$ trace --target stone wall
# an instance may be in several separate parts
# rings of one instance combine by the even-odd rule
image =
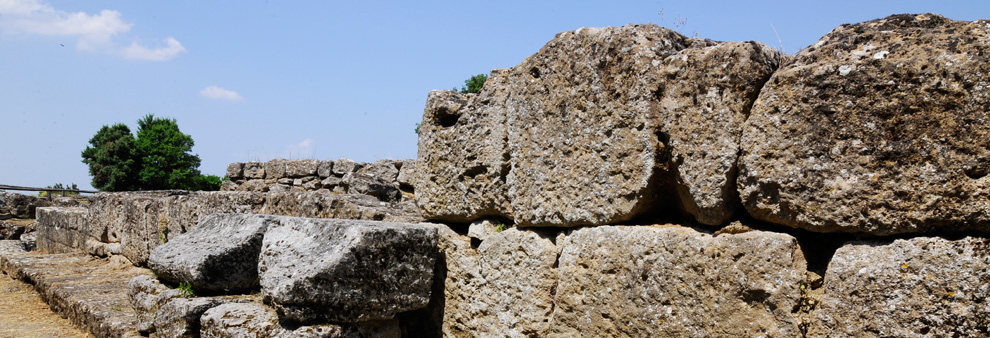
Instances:
[[[348,159],[328,160],[321,161],[313,159],[301,160],[292,160],[277,159],[266,162],[236,162],[228,165],[226,175],[230,180],[223,182],[222,191],[284,192],[293,191],[313,191],[326,190],[338,193],[368,194],[384,201],[399,201],[402,197],[402,191],[412,192],[407,172],[413,170],[414,160],[380,160],[370,163],[359,163]]]
[[[430,299],[425,307],[393,314],[403,335],[431,337],[718,336],[813,337],[929,337],[990,335],[990,273],[990,70],[990,21],[958,22],[932,14],[902,15],[838,27],[794,56],[785,56],[757,42],[718,42],[684,37],[669,29],[649,25],[584,29],[563,33],[514,68],[493,71],[481,93],[430,92],[421,124],[417,164],[352,166],[352,162],[288,161],[233,163],[225,190],[268,190],[204,193],[98,194],[82,220],[80,209],[45,209],[45,226],[78,231],[101,243],[120,243],[120,253],[139,265],[163,242],[190,229],[207,214],[224,212],[403,221],[437,229],[436,255]],[[266,326],[293,313],[254,307],[202,315],[204,323],[233,313],[264,312]],[[393,184],[376,167],[417,188],[395,202],[377,186]],[[46,242],[79,243],[78,237],[49,235]],[[308,227],[305,238],[333,238]],[[280,192],[308,188],[318,192]]]

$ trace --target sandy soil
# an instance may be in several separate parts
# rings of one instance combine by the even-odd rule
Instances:
[[[13,279],[4,273],[0,273],[0,338],[11,338],[87,338],[93,336],[73,325],[70,321],[61,317],[50,310],[31,286],[27,284]]]

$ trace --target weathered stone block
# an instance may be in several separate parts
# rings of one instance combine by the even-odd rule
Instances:
[[[304,325],[291,330],[282,326],[277,315],[273,309],[257,303],[236,303],[219,305],[205,312],[201,318],[201,338],[230,338],[253,337],[292,338],[349,338],[370,337],[397,338],[401,337],[401,333],[395,320],[368,322],[353,324],[338,324]]]
[[[262,294],[284,317],[302,322],[332,321],[347,322],[392,318],[396,313],[425,307],[429,301],[437,243],[437,232],[432,228],[410,224],[330,219],[316,219],[279,217],[280,226],[271,227],[264,237],[259,269]]]
[[[286,177],[295,178],[317,175],[317,170],[321,161],[313,159],[307,159],[305,160],[293,160],[285,162],[286,168],[285,173]]]
[[[264,163],[265,178],[272,179],[277,179],[286,177],[286,170],[287,168],[286,163],[287,161],[283,159],[273,159],[269,161]]]
[[[229,164],[228,165],[226,171],[227,178],[232,179],[239,179],[244,177],[244,167],[245,167],[244,163],[238,162],[234,162]]]
[[[971,230],[990,231],[990,117],[990,62],[980,55],[990,48],[990,31],[985,20],[971,22],[953,21],[934,14],[902,15],[837,27],[815,44],[803,50],[778,70],[759,94],[743,135],[738,184],[741,198],[748,212],[757,219],[822,232],[863,232],[882,235],[940,230],[955,231]]]
[[[349,159],[342,158],[335,161],[332,170],[333,174],[338,176],[342,176],[348,173],[357,171],[361,168],[361,164]]]
[[[349,193],[356,194],[362,194],[372,196],[382,201],[389,202],[399,201],[401,198],[401,192],[398,184],[394,181],[388,181],[372,176],[360,173],[360,172],[346,174],[342,179],[342,183],[347,186]]]
[[[199,336],[201,316],[208,310],[225,302],[217,298],[209,297],[203,297],[189,298],[179,297],[168,300],[155,314],[155,328],[157,333],[157,337],[179,338],[184,337],[194,337]]]
[[[261,179],[265,178],[265,172],[264,163],[258,162],[248,162],[244,163],[243,172],[243,177],[250,179]]]
[[[737,337],[793,337],[802,335],[798,314],[794,313],[802,294],[801,285],[805,280],[807,264],[795,238],[785,234],[757,231],[738,234],[713,236],[685,227],[634,227],[603,226],[576,230],[563,239],[558,271],[559,278],[554,301],[555,306],[549,337],[595,336],[690,337],[720,336]]]
[[[146,334],[155,331],[155,318],[157,313],[160,308],[173,298],[182,297],[183,295],[178,289],[171,289],[161,283],[154,277],[147,275],[140,275],[131,279],[128,283],[128,288],[127,293],[129,297],[131,306],[135,311],[137,318],[136,327],[139,332]]]
[[[36,226],[37,246],[39,250],[50,253],[84,252],[86,248],[85,244],[89,236],[87,232],[88,216],[88,209],[80,207],[43,207],[37,209],[37,222]]]
[[[333,166],[334,162],[331,160],[326,160],[324,161],[320,161],[317,171],[317,173],[320,178],[325,178],[329,177],[333,175]]]
[[[183,282],[190,283],[194,289],[213,291],[244,291],[258,287],[258,261],[264,234],[269,227],[279,224],[277,217],[245,214],[213,214],[202,217],[196,227],[185,233],[152,250],[147,264],[161,279],[177,283]]]
[[[954,240],[932,237],[920,237],[889,242],[866,241],[849,243],[837,249],[829,265],[825,277],[821,302],[815,312],[818,321],[809,330],[809,336],[833,337],[978,337],[985,336],[990,328],[990,308],[986,303],[990,295],[990,239],[970,237]]]

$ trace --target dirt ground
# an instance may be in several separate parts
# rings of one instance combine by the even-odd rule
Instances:
[[[13,279],[4,273],[0,273],[0,338],[88,338],[93,336],[76,327],[69,321],[52,312],[30,285]]]

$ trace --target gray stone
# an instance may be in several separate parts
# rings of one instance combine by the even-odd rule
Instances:
[[[715,336],[738,337],[790,337],[801,336],[799,313],[795,313],[802,295],[801,284],[805,282],[807,264],[795,238],[785,234],[756,231],[714,237],[686,227],[603,226],[576,230],[567,235],[560,244],[563,248],[559,260],[559,278],[556,291],[549,337],[591,336],[596,337],[635,336],[646,337],[698,337]]]
[[[990,28],[986,19],[970,22],[949,20],[936,14],[903,14],[856,24],[838,26],[815,44],[801,51],[777,71],[759,94],[743,134],[738,184],[742,201],[753,218],[820,232],[862,232],[881,235],[935,231],[990,230],[990,125],[990,64],[983,55],[990,47]]]
[[[401,192],[398,184],[394,181],[388,181],[372,176],[360,173],[360,172],[346,174],[342,179],[342,183],[347,186],[349,193],[356,194],[362,194],[372,196],[384,202],[395,202],[401,200]]]
[[[331,160],[326,160],[324,161],[320,161],[318,168],[317,173],[320,178],[325,178],[333,176],[333,166],[334,162]]]
[[[183,296],[182,292],[176,289],[171,289],[161,283],[155,278],[149,275],[145,274],[136,276],[129,281],[127,285],[127,293],[129,297],[131,306],[135,311],[137,316],[136,327],[139,332],[146,334],[155,331],[155,321],[156,315],[159,309],[166,304],[169,300]]]
[[[357,170],[356,173],[369,176],[384,182],[390,182],[388,183],[396,182],[399,171],[398,167],[401,162],[394,160],[386,159],[382,159],[366,165]]]
[[[292,160],[286,162],[286,170],[285,174],[287,177],[296,178],[317,175],[317,170],[321,161],[313,159],[307,159],[305,160]]]
[[[333,174],[338,176],[342,176],[348,173],[354,172],[360,169],[362,165],[361,164],[349,159],[342,158],[335,161],[332,170]]]
[[[331,188],[341,184],[342,183],[342,179],[335,176],[331,176],[322,180],[320,183],[323,187]]]
[[[280,226],[269,228],[264,238],[259,268],[262,295],[286,318],[303,322],[333,321],[350,322],[391,318],[397,313],[425,307],[429,301],[437,243],[436,229],[410,224],[331,219],[315,219],[280,217]]]
[[[90,237],[86,230],[88,210],[81,207],[45,207],[37,209],[37,245],[40,250],[47,253],[56,253],[79,252],[84,251],[86,241]]]
[[[261,251],[262,239],[267,229],[278,224],[278,218],[271,216],[240,214],[213,214],[202,217],[196,227],[185,233],[175,237],[152,251],[148,260],[148,265],[161,279],[177,283],[183,282],[191,284],[194,289],[213,291],[246,291],[258,287],[258,257]]]
[[[265,172],[264,163],[258,162],[248,162],[244,163],[243,172],[243,177],[250,179],[261,179],[265,178]]]
[[[277,179],[286,177],[286,170],[287,168],[285,159],[273,159],[264,163],[265,178],[270,179]]]
[[[223,181],[222,181],[220,190],[223,191],[236,191],[241,190],[243,189],[239,189],[240,185],[234,181],[230,180],[225,180]]]
[[[366,322],[355,324],[328,324],[300,326],[291,330],[282,326],[277,315],[273,309],[257,303],[222,304],[206,311],[201,318],[201,338],[240,338],[244,337],[287,338],[345,338],[372,337],[395,338],[402,337],[395,320],[371,322]]]
[[[234,162],[229,164],[228,165],[226,171],[226,177],[230,179],[239,179],[244,177],[244,171],[245,167],[244,163],[238,162]]]
[[[809,336],[835,337],[984,337],[990,329],[990,309],[986,302],[990,294],[990,241],[986,238],[966,237],[957,241],[934,237],[918,237],[887,242],[868,241],[848,243],[837,250],[829,264],[825,277],[821,302],[815,313],[818,320],[809,330]]]
[[[397,175],[396,180],[400,185],[400,188],[404,189],[414,187],[414,177],[416,174],[418,164],[416,160],[405,160],[399,170],[399,174]]]
[[[35,218],[35,208],[52,206],[52,203],[46,199],[42,199],[35,196],[31,196],[22,194],[0,191],[0,216],[23,218]]]
[[[33,251],[37,249],[37,232],[26,233],[21,235],[19,240],[24,250],[29,251]]]
[[[206,311],[223,303],[219,298],[207,297],[186,298],[181,297],[168,300],[155,314],[155,328],[157,333],[157,337],[167,338],[196,337],[200,335],[200,323],[201,317]]]
[[[25,232],[26,228],[23,226],[16,225],[11,223],[0,221],[0,240],[15,240],[19,239],[21,235]]]

